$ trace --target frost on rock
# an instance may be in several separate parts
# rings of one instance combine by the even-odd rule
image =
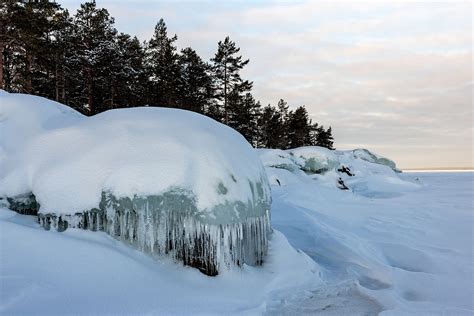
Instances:
[[[63,231],[69,228],[80,228],[95,231],[103,231],[147,253],[160,255],[166,254],[209,275],[217,275],[225,266],[258,265],[264,261],[270,232],[270,213],[271,194],[266,172],[259,158],[245,139],[234,130],[202,115],[182,110],[151,107],[110,110],[91,117],[84,117],[61,105],[42,98],[10,94],[1,92],[0,129],[5,136],[0,141],[0,197],[6,198],[12,209],[29,214],[38,213],[38,220],[43,227]]]

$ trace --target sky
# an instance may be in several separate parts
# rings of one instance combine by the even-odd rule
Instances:
[[[141,40],[150,39],[158,19],[164,18],[170,34],[178,34],[177,48],[192,47],[207,61],[216,53],[218,42],[228,36],[240,47],[243,57],[251,60],[242,73],[242,77],[254,82],[253,95],[264,104],[276,104],[281,97],[293,108],[304,104],[314,122],[332,127],[336,149],[367,148],[395,160],[399,168],[473,167],[473,39],[472,24],[473,8],[470,1],[343,1],[124,1],[96,0],[98,6],[107,8],[115,19],[117,30],[136,36]],[[81,1],[65,0],[59,2],[73,14]]]

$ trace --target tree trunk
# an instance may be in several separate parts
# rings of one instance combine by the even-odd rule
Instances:
[[[228,121],[227,104],[227,63],[225,63],[224,66],[224,121],[227,125]]]
[[[111,88],[111,108],[113,109],[115,107],[114,102],[114,96],[115,92],[114,83],[112,83]]]
[[[4,66],[4,51],[5,45],[4,47],[3,42],[0,47],[0,89],[4,89],[4,74],[3,70]]]
[[[61,56],[63,57],[61,65],[61,72],[60,76],[61,80],[61,99],[63,103],[66,103],[66,82],[65,73],[65,69],[64,62],[65,64],[64,55],[64,51],[63,51]]]
[[[92,70],[89,68],[88,67],[86,72],[87,74],[87,86],[88,104],[90,114],[95,114],[93,107],[93,89]]]
[[[55,60],[55,99],[58,103],[59,101],[59,68],[58,63],[59,57],[58,59],[58,54],[56,51]]]
[[[27,51],[26,54],[26,78],[25,89],[26,93],[31,94],[32,92],[32,69],[31,71],[32,65],[32,60],[33,58],[31,54]]]

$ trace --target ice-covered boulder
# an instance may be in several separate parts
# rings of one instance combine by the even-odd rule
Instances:
[[[224,265],[261,264],[267,251],[267,241],[270,231],[270,189],[265,171],[259,158],[242,136],[230,128],[204,116],[183,110],[150,107],[112,110],[87,118],[59,120],[55,127],[39,130],[20,148],[15,148],[15,155],[6,155],[5,168],[0,175],[0,196],[13,197],[33,194],[39,206],[39,222],[46,228],[54,227],[60,230],[72,227],[104,231],[146,252],[154,254],[167,254],[210,275],[215,275]],[[4,118],[0,123],[6,143],[11,143],[19,126],[28,130],[20,116],[29,111],[30,104],[36,104],[40,113],[52,111],[58,104],[34,97],[9,94],[2,102],[7,110],[0,114]],[[13,111],[8,99],[16,103]],[[37,119],[31,118],[33,124],[38,126]],[[11,122],[18,122],[17,128]]]
[[[301,168],[295,161],[295,158],[288,152],[283,150],[277,149],[266,149],[260,148],[256,150],[264,166],[269,167],[283,169],[293,172]]]
[[[288,150],[289,154],[295,157],[295,161],[300,167],[304,171],[308,173],[323,173],[336,168],[339,166],[339,162],[335,152],[326,148],[315,146],[307,146]]]
[[[345,151],[333,150],[316,146],[308,146],[288,150],[258,149],[257,152],[266,168],[273,185],[284,185],[291,176],[289,175],[283,176],[287,171],[296,176],[313,179],[323,186],[329,186],[353,192],[360,195],[372,197],[389,197],[417,189],[417,185],[402,179],[396,174],[400,172],[393,161],[364,149],[349,150]],[[275,169],[283,169],[284,171],[275,172]]]

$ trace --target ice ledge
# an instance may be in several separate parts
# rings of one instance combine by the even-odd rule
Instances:
[[[261,265],[267,253],[268,247],[268,242],[271,232],[269,205],[263,202],[253,205],[253,209],[239,214],[247,215],[237,221],[235,217],[226,222],[221,219],[207,222],[196,216],[196,207],[193,199],[186,194],[178,192],[169,192],[161,196],[156,196],[125,198],[118,199],[109,193],[103,193],[99,208],[73,214],[37,213],[39,224],[48,230],[52,228],[61,232],[69,228],[77,228],[95,231],[103,231],[141,251],[154,255],[168,255],[184,264],[197,268],[205,274],[213,276],[218,274],[223,268],[245,264],[254,265]],[[11,209],[24,214],[36,214],[39,207],[32,194],[9,200]],[[242,203],[234,205],[227,205],[231,210],[238,208],[242,211],[246,206]]]

